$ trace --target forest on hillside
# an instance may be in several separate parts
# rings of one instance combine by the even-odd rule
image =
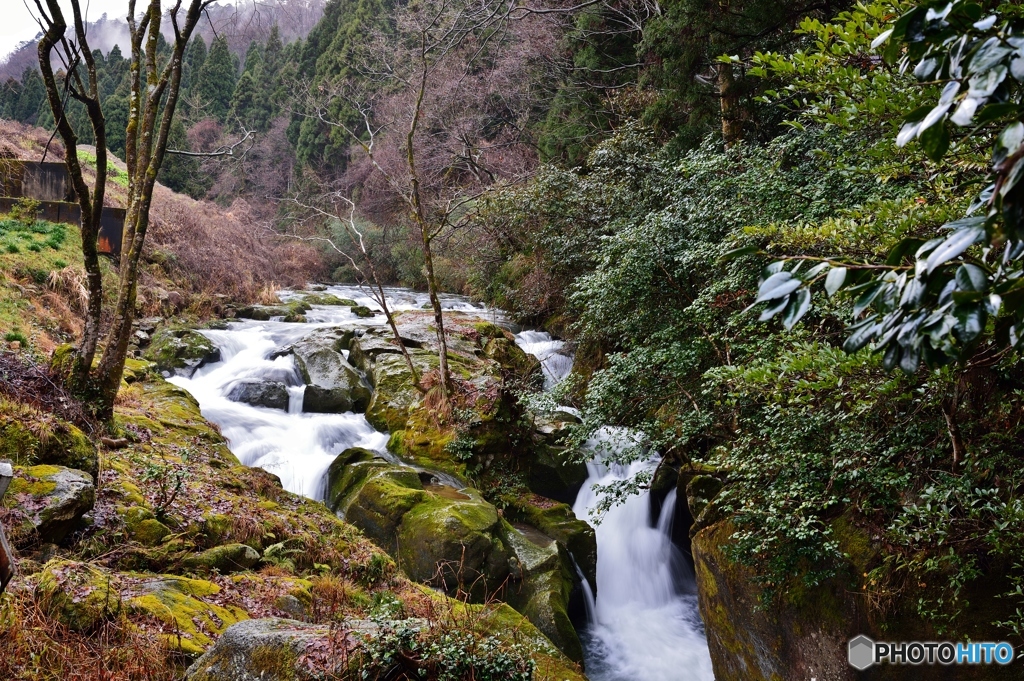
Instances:
[[[427,291],[440,322],[439,292],[464,295],[567,344],[575,356],[572,372],[548,392],[517,382],[509,429],[525,414],[573,411],[557,445],[578,465],[604,447],[605,463],[626,468],[655,456],[660,463],[602,486],[599,511],[610,512],[636,495],[679,489],[690,533],[680,542],[696,570],[696,590],[717,679],[749,679],[768,637],[781,642],[764,670],[814,670],[799,651],[818,626],[843,646],[857,631],[904,640],[1024,641],[1024,398],[1020,349],[1024,333],[1024,18],[1020,2],[884,0],[598,0],[592,1],[328,0],[308,33],[273,25],[244,44],[229,32],[191,40],[184,55],[180,92],[158,181],[172,190],[240,215],[265,239],[317,249],[316,283],[375,287],[422,399],[446,405],[423,428],[452,436],[439,455],[460,458],[487,502],[511,514],[529,484],[524,469],[489,469],[469,434],[482,425],[471,409],[450,408],[444,332],[440,333],[439,383],[425,385],[386,306],[385,285]],[[94,54],[110,152],[123,159],[131,97],[130,62],[121,48]],[[39,69],[31,64],[0,87],[0,117],[51,130],[56,124]],[[72,99],[65,113],[91,144],[86,107]],[[482,357],[491,329],[467,331]]]

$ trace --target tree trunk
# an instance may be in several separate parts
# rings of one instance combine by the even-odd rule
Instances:
[[[742,140],[742,122],[738,103],[739,99],[732,65],[721,63],[718,69],[718,82],[720,98],[723,137],[726,148],[730,147]]]

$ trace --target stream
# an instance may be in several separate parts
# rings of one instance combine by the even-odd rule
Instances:
[[[590,681],[713,681],[710,659],[697,606],[695,583],[690,567],[670,538],[676,500],[674,490],[662,505],[660,517],[652,518],[650,495],[645,492],[610,510],[597,523],[590,513],[598,498],[591,486],[627,477],[656,461],[641,462],[629,467],[602,464],[598,454],[588,466],[589,475],[573,506],[575,513],[595,526],[598,548],[596,598],[584,579],[588,620],[579,633],[585,649],[585,670]],[[260,467],[279,476],[285,489],[320,501],[325,497],[326,473],[337,454],[350,447],[365,447],[397,463],[397,458],[385,450],[389,435],[374,430],[361,413],[315,414],[301,412],[304,385],[291,355],[273,356],[276,351],[321,328],[339,325],[354,326],[385,325],[384,314],[360,320],[345,306],[313,306],[303,323],[248,320],[232,323],[229,330],[201,330],[221,349],[221,361],[203,367],[190,378],[173,377],[168,380],[193,394],[206,418],[219,426],[231,449],[244,465]],[[573,359],[562,343],[543,332],[526,330],[516,335],[516,344],[542,362],[546,389],[550,389],[571,372]],[[226,396],[238,380],[265,379],[285,383],[289,394],[288,412],[231,401]],[[493,322],[505,322],[502,313],[457,296],[442,296],[443,309],[472,314]],[[387,289],[389,306],[396,310],[422,309],[428,301],[426,294],[402,289]],[[325,292],[377,309],[377,304],[360,287],[331,285]],[[609,440],[623,433],[606,428],[596,440]],[[297,295],[284,290],[280,295],[284,302]]]

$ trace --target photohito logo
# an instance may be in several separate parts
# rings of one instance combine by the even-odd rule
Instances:
[[[949,642],[907,642],[903,643],[883,642],[876,642],[864,635],[860,635],[850,640],[848,646],[848,660],[851,666],[858,670],[864,670],[875,664],[908,664],[912,665],[929,664],[992,664],[1007,665],[1014,659],[1015,652],[1011,644],[1004,642],[953,643]]]

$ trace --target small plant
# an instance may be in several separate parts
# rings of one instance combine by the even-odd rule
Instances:
[[[365,643],[364,651],[369,659],[362,669],[362,679],[411,678],[427,678],[442,681],[531,681],[536,665],[523,645],[516,644],[508,645],[493,636],[477,637],[472,632],[459,629],[444,630],[432,629],[421,631],[402,621],[377,620],[380,629],[376,638]]]
[[[28,344],[28,340],[24,333],[20,331],[10,331],[5,334],[4,338],[6,342],[19,342],[22,346],[26,346]]]
[[[37,242],[31,242],[27,247],[28,250],[32,252],[39,252],[42,250],[42,246]]]
[[[10,212],[10,218],[26,226],[33,225],[36,221],[36,216],[41,203],[37,200],[28,198],[20,198],[14,205]]]
[[[181,463],[168,462],[166,455],[162,454],[160,462],[150,462],[145,465],[140,480],[144,483],[153,483],[157,489],[154,495],[154,514],[157,520],[165,521],[170,507],[178,497],[189,475],[185,465],[190,454],[190,449],[180,449]]]
[[[58,269],[63,269],[68,267],[68,263],[62,259],[58,259],[54,261],[54,267]]]
[[[8,242],[6,246],[6,250],[8,253],[15,254],[20,252],[20,248],[16,244],[12,242]]]

